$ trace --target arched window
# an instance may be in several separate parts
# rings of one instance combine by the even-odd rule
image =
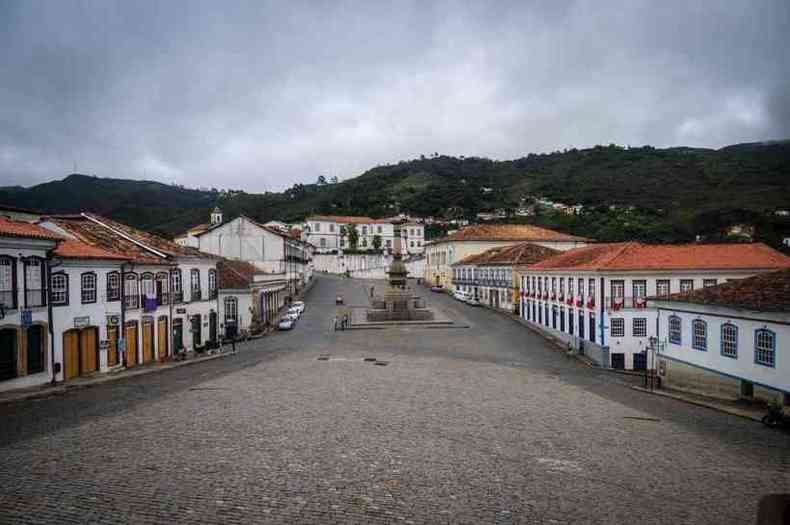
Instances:
[[[773,367],[775,366],[776,335],[773,331],[766,329],[759,329],[755,331],[755,363],[766,366]]]
[[[164,305],[169,304],[169,292],[168,273],[164,272],[159,272],[156,276],[156,281],[155,285],[156,289],[157,303],[160,305]]]
[[[737,358],[738,342],[738,327],[731,323],[726,323],[721,326],[720,349],[721,355],[733,358]]]
[[[0,256],[0,306],[6,309],[15,309],[17,305],[16,270],[16,261],[12,256]]]
[[[106,283],[107,288],[106,293],[107,297],[107,301],[116,301],[120,299],[121,292],[120,279],[120,273],[117,271],[107,272],[106,278],[107,282]]]
[[[143,306],[146,311],[153,311],[156,307],[156,292],[154,274],[149,272],[141,274],[140,281],[140,293],[143,302]]]
[[[96,303],[97,298],[97,280],[95,272],[86,272],[81,274],[81,300],[82,304]]]
[[[24,259],[24,288],[25,292],[24,297],[25,307],[38,307],[46,305],[45,269],[44,260],[38,257],[32,257]]]
[[[698,319],[693,321],[692,326],[692,347],[697,350],[706,351],[707,349],[707,322]]]
[[[139,296],[139,288],[138,275],[135,273],[129,273],[125,275],[124,294],[125,306],[132,309],[139,308],[140,301]]]
[[[191,281],[191,293],[190,300],[193,301],[201,300],[202,296],[201,292],[200,273],[200,269],[192,269],[190,273]]]
[[[68,275],[63,272],[58,272],[51,275],[51,289],[52,305],[69,305],[69,298]]]
[[[217,274],[215,269],[209,269],[208,274],[209,299],[215,299],[217,296]]]
[[[682,344],[682,322],[679,316],[671,315],[668,320],[668,331],[669,339],[670,343],[679,345]]]
[[[178,303],[183,302],[182,274],[181,269],[178,268],[171,270],[172,282],[173,302]]]
[[[226,297],[224,300],[225,323],[236,323],[238,320],[238,303],[236,297]]]

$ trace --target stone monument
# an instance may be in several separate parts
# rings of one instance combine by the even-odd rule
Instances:
[[[396,321],[428,321],[433,320],[434,316],[433,312],[425,308],[422,300],[411,293],[407,286],[408,271],[402,259],[401,248],[401,228],[399,223],[394,225],[394,240],[393,259],[387,272],[388,278],[388,286],[382,297],[374,297],[371,301],[371,306],[366,315],[368,322]]]

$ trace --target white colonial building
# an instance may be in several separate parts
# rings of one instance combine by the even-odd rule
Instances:
[[[0,390],[33,386],[50,382],[55,372],[50,335],[51,323],[48,313],[47,277],[49,270],[49,255],[61,238],[51,232],[35,225],[0,217]]]
[[[530,243],[522,243],[514,245],[493,248],[479,254],[469,256],[453,264],[453,285],[456,289],[469,293],[485,306],[506,311],[512,312],[519,306],[518,293],[518,280],[514,278],[514,269],[538,262],[561,253],[557,250]]]
[[[667,296],[676,292],[687,292],[768,271],[790,266],[790,258],[763,244],[720,244],[646,245],[635,242],[593,245],[569,251],[521,269],[522,317],[533,326],[566,342],[601,366],[628,369],[645,369],[647,362],[650,338],[656,336],[657,310],[646,301],[649,296]]]
[[[306,219],[306,234],[308,242],[315,246],[317,253],[328,253],[351,249],[347,231],[352,227],[356,230],[358,237],[356,249],[360,251],[369,251],[374,250],[375,244],[374,238],[379,237],[381,241],[380,250],[392,250],[394,243],[394,225],[385,219],[374,219],[369,217],[351,216],[313,216]]]
[[[531,225],[499,224],[487,224],[466,227],[443,238],[425,243],[426,260],[424,278],[428,284],[445,286],[454,290],[455,287],[452,282],[452,265],[468,256],[479,254],[489,249],[526,242],[562,251],[585,245],[590,240]]]
[[[651,300],[658,313],[658,375],[663,386],[711,395],[732,398],[756,398],[790,405],[790,269],[785,269],[690,292]]]
[[[78,215],[47,216],[42,218],[40,226],[66,239],[53,265],[50,287],[55,330],[53,347],[56,361],[62,363],[62,371],[57,380],[66,380],[120,364],[130,367],[168,358],[181,351],[199,351],[218,343],[218,317],[217,258],[97,215],[83,213]]]

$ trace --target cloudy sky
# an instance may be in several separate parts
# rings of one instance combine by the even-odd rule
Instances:
[[[0,185],[31,185],[76,171],[104,176],[151,179],[188,185],[276,191],[298,182],[313,182],[319,174],[349,178],[373,166],[433,153],[509,159],[535,152],[603,144],[718,147],[732,143],[790,137],[790,2],[784,0],[637,1],[453,2],[295,2],[169,1],[145,2],[0,0]]]

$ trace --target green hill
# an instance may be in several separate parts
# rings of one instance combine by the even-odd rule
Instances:
[[[668,241],[688,239],[699,233],[713,233],[728,221],[742,220],[757,223],[764,238],[776,244],[776,231],[786,227],[765,213],[776,208],[790,208],[790,140],[729,146],[718,150],[691,148],[624,148],[614,145],[533,155],[503,162],[474,157],[460,158],[437,155],[372,168],[361,175],[335,184],[298,184],[282,193],[257,194],[196,190],[154,182],[103,178],[73,174],[61,180],[28,187],[0,187],[0,203],[63,212],[90,210],[164,235],[173,235],[200,221],[204,223],[212,206],[220,205],[229,217],[241,212],[263,221],[275,218],[293,222],[314,213],[386,216],[405,211],[420,216],[464,215],[471,218],[480,210],[516,208],[527,196],[541,196],[566,204],[585,204],[585,215],[576,218],[545,213],[529,220],[609,241],[629,237]],[[621,210],[609,210],[610,205],[617,205]]]

